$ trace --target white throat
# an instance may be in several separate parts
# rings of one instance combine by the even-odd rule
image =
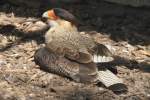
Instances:
[[[50,27],[56,27],[60,25],[55,21],[53,20],[48,20],[48,23]]]
[[[48,20],[48,22],[47,22],[51,29],[49,30],[53,30],[56,29],[56,28],[65,30],[70,31],[78,31],[76,26],[72,25],[70,22],[63,20],[57,19],[59,20]]]

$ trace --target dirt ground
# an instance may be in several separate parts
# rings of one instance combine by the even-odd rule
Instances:
[[[129,89],[127,93],[120,94],[118,95],[107,89],[101,85],[92,85],[77,83],[73,81],[63,77],[42,71],[34,62],[33,56],[36,50],[44,45],[44,41],[42,36],[28,37],[24,38],[18,43],[7,48],[4,47],[12,43],[17,39],[22,37],[13,30],[4,29],[0,28],[0,38],[6,39],[5,45],[0,45],[0,100],[150,100],[150,32],[150,8],[134,8],[127,6],[123,6],[115,4],[108,3],[97,0],[93,1],[92,0],[85,4],[67,5],[56,5],[67,9],[79,18],[81,22],[79,29],[82,31],[96,31],[100,35],[95,35],[95,38],[100,42],[106,45],[113,53],[121,58],[110,64],[105,64],[108,66],[116,66],[118,70],[118,76],[123,79],[128,88]],[[14,13],[15,16],[22,17],[28,17],[39,18],[43,12],[53,6],[43,6],[39,8],[30,8],[26,6],[22,6],[14,5],[7,3],[0,3],[0,12],[10,14]]]

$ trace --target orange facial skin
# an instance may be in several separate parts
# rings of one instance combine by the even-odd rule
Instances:
[[[49,10],[48,13],[48,17],[53,20],[57,20],[58,18],[58,16],[56,16],[54,10]]]

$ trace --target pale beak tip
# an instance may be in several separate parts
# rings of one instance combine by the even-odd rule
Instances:
[[[44,12],[42,16],[44,18],[48,18],[48,13],[46,12]]]

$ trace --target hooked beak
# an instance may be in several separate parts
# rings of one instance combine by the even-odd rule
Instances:
[[[48,16],[48,12],[44,12],[42,16],[44,18],[48,18],[49,14]]]
[[[43,22],[47,22],[48,18],[48,12],[44,12],[41,19]]]
[[[58,16],[56,16],[54,10],[52,9],[53,10],[49,10],[43,13],[42,17],[45,18],[52,20],[57,20],[58,18]]]

